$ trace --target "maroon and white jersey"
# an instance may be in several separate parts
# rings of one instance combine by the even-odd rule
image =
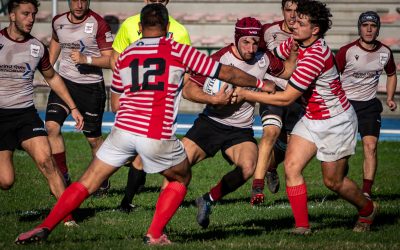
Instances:
[[[24,41],[16,41],[10,38],[7,32],[7,28],[0,31],[0,109],[17,109],[30,107],[34,105],[33,98],[33,81],[35,70],[45,71],[51,68],[48,50],[40,41],[29,35]]]
[[[283,64],[277,57],[273,56],[271,52],[267,51],[266,53],[260,51],[256,53],[255,58],[251,61],[244,61],[236,57],[233,52],[232,49],[234,45],[232,44],[226,47],[221,49],[211,56],[214,59],[225,65],[231,65],[236,67],[259,79],[263,79],[265,74],[268,73],[276,76],[281,74],[284,70]],[[251,128],[254,121],[254,113],[255,103],[251,102],[244,102],[237,104],[224,106],[216,108],[211,105],[207,105],[204,110],[203,113],[212,119],[222,124],[242,128]],[[191,77],[192,80],[202,87],[206,81],[206,77],[197,75]]]
[[[167,140],[172,138],[176,129],[176,118],[182,90],[184,73],[188,70],[192,70],[197,73],[213,77],[218,76],[221,64],[208,57],[204,54],[190,46],[178,43],[170,39],[164,38],[142,38],[129,46],[118,58],[114,72],[111,88],[113,92],[120,94],[120,107],[117,113],[115,123],[115,127],[125,130],[137,135],[155,139]]]
[[[60,44],[61,52],[59,70],[59,74],[65,78],[71,81],[84,84],[95,83],[103,80],[102,68],[85,64],[77,65],[71,60],[70,53],[74,50],[79,50],[84,56],[100,57],[103,50],[111,50],[112,48],[113,37],[109,26],[102,17],[90,9],[84,20],[80,23],[72,23],[70,20],[70,12],[63,13],[54,17],[52,23],[53,33],[52,38]]]
[[[310,119],[317,120],[327,119],[335,116],[349,109],[350,104],[341,85],[338,71],[335,65],[335,59],[333,53],[327,45],[324,39],[320,38],[311,45],[307,47],[300,47],[297,62],[297,66],[288,83],[293,87],[302,92],[305,100],[306,117]],[[276,48],[276,54],[283,59],[287,59],[289,57],[293,41],[293,37],[289,39]]]
[[[378,87],[379,79],[384,69],[388,76],[396,74],[396,67],[391,49],[379,42],[377,42],[376,47],[372,50],[367,50],[361,46],[359,40],[357,40],[341,48],[336,55],[336,60],[338,69],[341,74],[341,78],[342,86],[349,100],[366,101],[376,98]]]
[[[277,47],[283,42],[287,40],[290,36],[291,38],[291,33],[289,33],[283,30],[284,21],[282,19],[281,21],[265,24],[262,26],[262,30],[261,34],[262,34],[259,46],[260,49],[265,51],[266,50],[272,51]]]

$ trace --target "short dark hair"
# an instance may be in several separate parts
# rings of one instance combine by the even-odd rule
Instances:
[[[304,15],[309,17],[310,23],[319,27],[319,31],[318,35],[321,37],[324,37],[325,33],[330,29],[332,25],[332,21],[331,20],[332,14],[330,13],[330,9],[326,7],[326,4],[316,0],[299,0],[298,3],[297,12],[299,16]]]
[[[37,10],[40,5],[41,4],[37,1],[39,0],[10,0],[8,3],[8,13],[10,13],[21,4],[25,4],[30,3],[35,6],[36,10]]]
[[[298,4],[298,0],[282,0],[282,7],[281,5],[282,10],[283,10],[286,4],[286,2],[291,2],[297,4]]]
[[[166,30],[168,25],[169,20],[169,16],[167,8],[162,4],[148,4],[142,8],[140,16],[140,21],[143,28],[159,26],[161,29]]]

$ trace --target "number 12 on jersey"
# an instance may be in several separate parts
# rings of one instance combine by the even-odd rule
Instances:
[[[137,58],[131,61],[129,66],[131,70],[132,87],[130,89],[131,92],[136,92],[140,90],[140,89],[145,90],[163,91],[165,83],[161,81],[154,84],[149,84],[149,77],[154,76],[162,76],[165,72],[165,68],[166,64],[165,59],[161,58],[148,58],[144,60],[143,65],[143,70],[148,69],[144,73],[140,71],[139,59]],[[139,81],[139,74],[142,73],[143,77],[142,88],[140,88]],[[154,64],[156,69],[150,69]]]

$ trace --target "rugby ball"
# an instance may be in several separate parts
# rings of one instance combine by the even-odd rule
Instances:
[[[214,95],[218,92],[219,92],[221,88],[225,85],[228,85],[228,88],[225,90],[227,91],[231,90],[233,88],[232,84],[227,83],[220,80],[216,78],[207,78],[203,86],[203,91],[208,94],[210,95]]]

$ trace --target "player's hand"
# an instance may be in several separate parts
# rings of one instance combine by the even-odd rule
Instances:
[[[233,89],[231,89],[227,91],[228,85],[229,84],[223,84],[219,91],[212,97],[212,104],[215,105],[225,105],[230,103],[231,102],[231,98],[233,93]]]
[[[71,115],[75,121],[76,122],[75,127],[75,129],[79,131],[83,129],[84,121],[83,122],[83,117],[79,111],[78,109],[75,109],[71,110]]]
[[[397,109],[397,105],[395,101],[392,99],[387,99],[386,103],[389,108],[391,111],[395,111]]]
[[[270,80],[266,79],[264,80],[263,81],[264,85],[263,86],[261,89],[264,93],[265,92],[269,93],[274,94],[276,89],[275,90],[276,86],[275,82],[274,82]]]
[[[231,100],[231,104],[236,104],[241,102],[244,101],[245,97],[245,94],[247,90],[244,90],[246,89],[240,87],[236,87],[234,92],[233,92]]]
[[[70,56],[72,60],[75,64],[83,64],[87,62],[86,60],[86,56],[81,53],[77,50],[72,50],[72,53],[71,51]]]

